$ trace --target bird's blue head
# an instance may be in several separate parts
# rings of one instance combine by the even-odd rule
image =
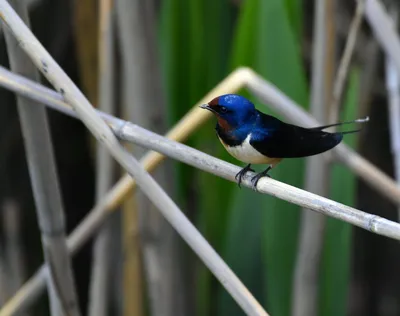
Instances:
[[[247,99],[242,96],[234,94],[226,94],[215,98],[208,103],[200,106],[202,108],[209,110],[215,114],[218,120],[219,126],[226,131],[234,129],[247,124],[252,124],[256,117],[256,110],[253,103]]]

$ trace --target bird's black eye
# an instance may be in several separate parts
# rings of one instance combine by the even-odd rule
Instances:
[[[226,113],[227,112],[227,108],[223,106],[220,107],[220,112],[222,113]]]

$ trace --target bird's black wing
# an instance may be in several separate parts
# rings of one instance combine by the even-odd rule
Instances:
[[[252,137],[250,143],[256,150],[265,155],[272,158],[295,158],[315,155],[331,149],[341,142],[343,137],[342,133],[332,133],[324,132],[318,129],[309,129],[285,123],[274,117],[259,112],[259,116],[257,126],[252,133]]]

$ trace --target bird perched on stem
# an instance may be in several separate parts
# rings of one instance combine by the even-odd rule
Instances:
[[[210,111],[217,117],[216,133],[219,139],[227,151],[235,158],[247,164],[235,177],[240,187],[243,177],[247,171],[255,171],[251,168],[251,164],[269,164],[264,171],[257,174],[251,179],[253,189],[255,190],[259,179],[264,176],[269,176],[268,172],[278,164],[283,158],[297,158],[310,156],[322,153],[333,148],[341,142],[345,134],[358,132],[358,130],[331,133],[322,131],[329,127],[353,123],[362,123],[367,122],[369,118],[355,120],[311,128],[305,128],[283,122],[276,118],[256,110],[254,104],[242,96],[233,94],[226,94],[215,98],[208,103],[199,106]]]

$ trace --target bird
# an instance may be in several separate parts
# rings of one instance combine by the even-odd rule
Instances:
[[[327,151],[338,145],[342,140],[344,135],[360,131],[360,129],[333,133],[324,131],[326,128],[354,123],[363,123],[369,121],[369,117],[362,119],[309,128],[302,127],[284,122],[273,116],[258,111],[250,100],[240,95],[234,94],[225,94],[214,98],[209,102],[199,107],[210,111],[217,117],[216,131],[217,137],[230,155],[247,165],[238,172],[235,177],[240,189],[243,176],[249,171],[255,172],[251,167],[252,164],[268,164],[267,168],[251,178],[252,188],[256,190],[259,179],[265,176],[270,177],[269,172],[285,158],[301,158],[316,155]]]

